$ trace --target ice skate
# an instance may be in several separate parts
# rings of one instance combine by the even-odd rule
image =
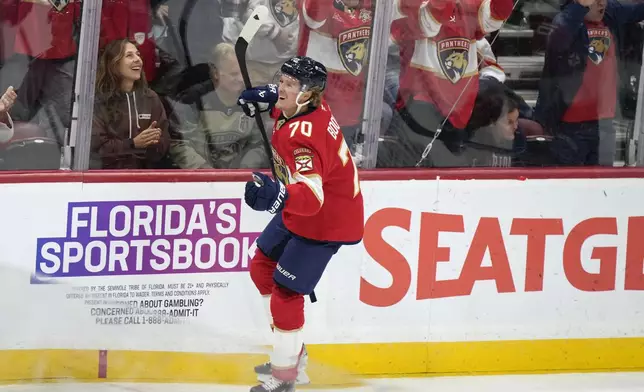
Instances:
[[[267,380],[258,385],[251,388],[249,392],[295,392],[295,382],[291,382],[283,381],[271,376],[269,376]]]
[[[310,383],[310,379],[305,371],[308,363],[308,354],[304,345],[303,349],[300,355],[298,365],[298,375],[296,381],[296,385],[305,385]],[[266,362],[266,363],[259,365],[254,368],[256,374],[259,381],[263,382],[269,379],[272,375],[271,364],[270,362]]]

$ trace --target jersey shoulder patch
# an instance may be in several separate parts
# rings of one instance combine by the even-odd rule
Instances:
[[[294,151],[294,156],[295,168],[296,172],[303,173],[315,170],[314,169],[313,158],[313,153],[310,149],[306,148],[299,148]]]

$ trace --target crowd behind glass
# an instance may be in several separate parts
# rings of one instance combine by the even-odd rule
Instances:
[[[644,4],[602,0],[410,0],[386,0],[394,2],[380,127],[378,143],[377,167],[482,167],[599,165],[610,166],[623,159],[625,141],[633,130],[642,48],[640,20],[644,20]],[[93,125],[91,143],[90,169],[211,169],[268,168],[268,160],[256,122],[244,114],[236,101],[244,86],[233,45],[252,10],[260,4],[269,7],[270,18],[250,44],[247,59],[253,86],[277,82],[280,65],[295,54],[309,55],[327,66],[330,80],[325,94],[357,162],[362,162],[364,106],[373,22],[379,9],[377,0],[102,0]],[[83,4],[77,0],[0,0],[0,170],[60,169],[62,147],[68,144]],[[329,15],[324,25],[313,23],[312,13]],[[272,120],[266,115],[264,122],[270,134]]]

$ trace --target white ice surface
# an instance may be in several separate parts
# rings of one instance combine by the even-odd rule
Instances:
[[[369,385],[364,387],[347,389],[324,389],[298,388],[298,392],[309,390],[319,392],[341,391],[352,392],[503,392],[537,392],[578,392],[583,391],[600,392],[625,392],[644,391],[644,373],[590,373],[582,374],[507,376],[448,377],[422,378],[370,379],[364,381]],[[157,384],[135,383],[65,383],[10,385],[0,386],[1,392],[169,392],[249,392],[249,386],[235,386],[204,384]]]

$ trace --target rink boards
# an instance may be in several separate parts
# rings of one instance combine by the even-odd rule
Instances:
[[[430,173],[364,173],[362,184],[366,209],[364,242],[340,250],[317,288],[318,304],[307,303],[305,332],[312,363],[311,378],[340,386],[356,382],[352,375],[503,373],[644,369],[644,170],[599,170],[474,172],[441,171],[441,179]],[[254,251],[254,242],[271,215],[251,211],[241,200],[246,174],[173,173],[84,175],[74,173],[0,176],[0,197],[4,224],[0,226],[0,381],[69,377],[90,380],[212,381],[250,384],[253,365],[264,360],[269,331],[260,299],[248,275],[248,262]]]

